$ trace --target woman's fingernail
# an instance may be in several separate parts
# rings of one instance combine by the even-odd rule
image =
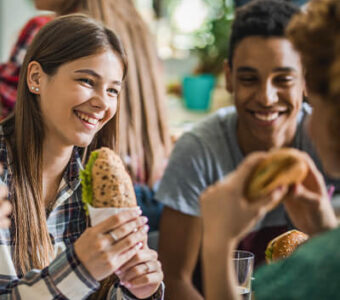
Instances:
[[[146,233],[147,231],[148,233],[149,227],[148,225],[144,225],[142,229],[142,232]]]
[[[143,224],[147,223],[148,222],[148,218],[146,216],[142,216],[144,217],[141,217]]]
[[[134,228],[133,231],[134,233],[138,231],[138,228]]]
[[[123,273],[119,270],[118,269],[115,273],[118,275],[121,275]]]
[[[131,288],[132,285],[130,283],[126,282],[124,282],[124,286],[127,288]]]

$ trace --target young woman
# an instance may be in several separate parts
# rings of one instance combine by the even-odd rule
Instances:
[[[254,288],[256,300],[267,299],[339,299],[338,281],[334,279],[340,276],[340,229],[330,203],[322,177],[308,156],[309,173],[304,182],[295,186],[287,192],[285,188],[279,188],[266,198],[255,204],[248,204],[243,195],[245,179],[252,168],[266,154],[258,153],[248,157],[236,171],[204,194],[201,201],[204,227],[204,266],[206,270],[205,284],[208,300],[240,299],[236,292],[236,280],[232,263],[232,253],[241,237],[269,210],[284,196],[284,204],[291,219],[298,228],[312,236],[320,235],[311,239],[286,260],[261,268],[255,274]],[[340,2],[336,0],[311,0],[307,6],[306,11],[294,18],[288,29],[288,36],[301,55],[305,69],[310,101],[314,108],[309,125],[309,129],[326,171],[335,178],[340,178],[340,141],[339,137],[340,119],[340,56],[339,52],[340,18]]]
[[[53,20],[38,33],[28,50],[21,69],[15,113],[1,124],[0,147],[0,161],[5,169],[0,179],[9,186],[9,198],[13,206],[11,230],[0,230],[0,251],[1,297],[20,299],[85,299],[99,289],[99,281],[115,273],[121,280],[111,288],[109,298],[116,299],[118,291],[127,299],[149,298],[158,299],[162,297],[161,283],[163,276],[156,254],[146,246],[148,225],[138,209],[118,214],[93,227],[88,227],[88,222],[81,199],[79,171],[82,167],[81,159],[93,149],[103,146],[113,148],[117,132],[119,102],[118,96],[123,86],[127,65],[123,48],[113,32],[83,15],[71,15]]]
[[[138,183],[137,194],[142,193],[140,198],[147,197],[148,193],[143,188],[152,187],[162,176],[171,147],[170,137],[166,117],[165,107],[166,101],[165,86],[162,76],[162,70],[154,41],[145,23],[136,9],[132,0],[34,0],[35,7],[40,10],[47,10],[52,11],[59,15],[64,15],[76,12],[84,13],[102,22],[108,27],[118,33],[126,50],[129,63],[129,70],[126,80],[126,88],[121,95],[122,101],[120,109],[120,125],[121,129],[119,151],[127,165],[135,183]],[[16,99],[16,82],[22,62],[23,53],[39,29],[53,18],[53,15],[36,16],[26,24],[12,52],[10,60],[5,64],[0,64],[0,102],[3,107],[2,116],[6,116],[13,109]]]

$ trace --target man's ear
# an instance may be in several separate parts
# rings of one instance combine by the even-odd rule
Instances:
[[[227,60],[224,60],[224,71],[226,86],[227,91],[232,94],[234,90],[233,87],[232,81],[231,70],[230,66]]]
[[[31,61],[28,66],[27,73],[26,81],[29,89],[32,93],[36,94],[40,94],[41,83],[42,79],[44,73],[40,64],[36,61]]]
[[[306,83],[304,84],[303,95],[303,101],[308,102],[308,89]]]

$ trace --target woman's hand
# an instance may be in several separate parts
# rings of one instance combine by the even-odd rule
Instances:
[[[123,285],[134,295],[138,298],[142,299],[147,298],[151,296],[156,292],[160,285],[162,281],[164,276],[162,271],[160,262],[158,260],[158,256],[156,251],[149,249],[145,240],[145,245],[138,252],[129,262],[122,267],[116,273],[119,277],[122,285]]]
[[[203,222],[204,236],[213,243],[220,241],[226,242],[226,239],[237,240],[241,239],[255,224],[266,213],[277,205],[287,191],[287,188],[278,188],[266,197],[254,202],[250,203],[244,198],[244,193],[246,181],[255,166],[261,160],[266,157],[266,153],[258,152],[248,156],[235,171],[231,173],[221,181],[207,189],[201,196],[201,211]]]
[[[328,195],[323,178],[320,172],[319,172],[311,158],[306,153],[305,158],[309,166],[309,172],[305,180],[300,184],[292,186],[284,199],[285,208],[288,213],[290,218],[295,226],[306,233],[312,235],[337,227],[337,220]]]
[[[8,196],[8,190],[6,186],[2,184],[0,186],[0,228],[8,228],[10,225],[10,220],[8,217],[12,210],[12,207],[9,201],[6,200]],[[2,173],[3,169],[1,165],[0,166],[0,174]]]
[[[140,248],[143,247],[143,243],[147,238],[147,231],[145,227],[148,218],[140,217],[141,211],[137,209],[122,212],[113,216],[93,227],[88,228],[75,243],[74,248],[78,258],[84,266],[97,281],[100,281],[113,273],[135,256]]]

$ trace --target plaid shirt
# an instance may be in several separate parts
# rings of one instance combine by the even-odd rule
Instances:
[[[23,61],[25,55],[28,47],[31,43],[33,38],[36,34],[46,23],[50,21],[54,17],[51,15],[49,16],[38,16],[33,18],[24,26],[14,47],[11,52],[11,54],[8,62],[0,64],[0,100],[2,108],[0,112],[0,119],[5,117],[13,110],[16,101],[18,80],[19,80],[19,74]]]
[[[49,266],[41,270],[32,270],[23,276],[19,276],[16,272],[13,261],[11,256],[13,243],[9,229],[0,229],[0,299],[85,299],[91,294],[99,288],[99,284],[90,274],[79,261],[74,250],[73,244],[80,236],[86,228],[88,223],[81,199],[81,192],[79,176],[79,172],[82,167],[79,155],[76,147],[63,177],[54,206],[48,215],[47,220],[47,224],[54,249],[55,260],[54,258]],[[9,164],[5,139],[2,130],[0,126],[0,162],[3,166],[4,170],[0,180],[10,186],[11,184],[11,173],[8,167]],[[113,300],[124,299],[128,300],[135,299],[129,292],[117,284],[111,290],[109,298]],[[163,299],[164,287],[163,282],[160,288],[150,299]]]

